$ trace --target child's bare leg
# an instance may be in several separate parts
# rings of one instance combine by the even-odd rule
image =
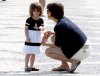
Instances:
[[[30,58],[30,54],[26,54],[25,59],[25,68],[28,68],[29,58]]]
[[[33,68],[33,66],[35,59],[35,55],[33,54],[31,54],[30,59],[30,67]]]

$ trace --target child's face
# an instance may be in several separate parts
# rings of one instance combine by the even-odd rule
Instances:
[[[39,17],[40,14],[40,10],[39,12],[36,8],[34,11],[33,9],[33,16],[35,17]]]

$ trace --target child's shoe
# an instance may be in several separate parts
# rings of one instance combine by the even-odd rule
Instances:
[[[32,72],[33,71],[39,71],[39,69],[35,68],[30,68]]]
[[[30,72],[31,70],[31,68],[25,68],[25,72]]]

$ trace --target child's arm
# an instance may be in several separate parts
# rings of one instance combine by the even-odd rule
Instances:
[[[25,31],[26,41],[24,42],[30,42],[30,40],[28,34],[28,26],[25,26]]]

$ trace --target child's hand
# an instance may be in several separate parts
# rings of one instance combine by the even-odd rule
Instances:
[[[28,37],[25,42],[28,42],[29,44],[30,40]]]
[[[42,26],[39,27],[40,31],[44,31],[44,27]]]

